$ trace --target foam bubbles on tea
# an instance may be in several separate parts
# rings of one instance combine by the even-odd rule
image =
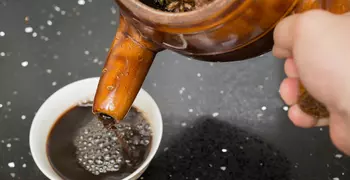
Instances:
[[[150,125],[140,112],[139,112],[133,106],[124,120],[117,124],[104,124],[91,113],[91,107],[84,106],[76,106],[62,115],[52,129],[49,136],[47,145],[48,157],[52,166],[57,173],[65,179],[121,179],[127,176],[133,172],[140,166],[147,156],[150,149],[152,138],[152,133]]]
[[[121,152],[122,150],[121,144],[118,143],[118,138],[112,130],[108,130],[104,128],[102,123],[96,120],[93,120],[80,130],[75,139],[74,144],[76,147],[77,151],[76,151],[78,163],[86,170],[98,176],[100,173],[113,172],[120,170],[120,167],[125,164],[125,160]]]

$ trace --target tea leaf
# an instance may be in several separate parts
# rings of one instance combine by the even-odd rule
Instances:
[[[195,6],[195,1],[193,0],[166,0],[167,4],[165,9],[170,12],[185,12],[193,10]]]
[[[176,7],[177,8],[178,3],[179,5],[179,1],[176,1],[172,2],[168,5],[167,5],[166,9],[169,11],[173,11]]]

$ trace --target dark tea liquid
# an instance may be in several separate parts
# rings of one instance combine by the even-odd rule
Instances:
[[[58,175],[64,179],[71,180],[119,180],[129,175],[139,167],[148,155],[151,145],[152,136],[150,126],[142,114],[132,107],[125,119],[120,124],[110,125],[106,128],[91,112],[91,107],[76,106],[70,109],[59,118],[51,130],[47,142],[47,155],[51,165]]]

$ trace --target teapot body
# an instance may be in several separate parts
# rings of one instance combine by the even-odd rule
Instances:
[[[292,13],[298,13],[312,9],[324,9],[336,13],[340,13],[347,12],[350,7],[350,0],[345,0],[269,0],[231,0],[231,3],[227,3],[227,7],[222,8],[222,11],[215,11],[213,16],[203,17],[200,22],[193,23],[185,22],[181,25],[171,24],[172,19],[170,16],[168,25],[159,24],[154,21],[148,21],[147,19],[155,19],[157,15],[149,14],[136,14],[134,9],[131,9],[124,6],[123,0],[116,0],[121,8],[122,14],[127,19],[126,21],[133,25],[139,32],[143,36],[160,47],[174,51],[183,55],[193,57],[198,60],[215,61],[231,61],[242,60],[260,55],[271,50],[273,43],[273,30],[276,24],[282,19]],[[194,19],[194,16],[201,16],[201,13],[195,13],[182,17],[188,19]],[[173,13],[175,17],[178,14]]]

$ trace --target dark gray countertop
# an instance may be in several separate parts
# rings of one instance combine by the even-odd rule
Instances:
[[[160,108],[164,121],[164,136],[158,154],[144,175],[142,179],[189,179],[193,180],[232,179],[250,179],[341,180],[350,179],[350,160],[337,151],[330,141],[327,128],[302,129],[296,127],[288,120],[286,111],[278,93],[278,88],[283,76],[283,61],[275,59],[269,54],[242,62],[214,64],[192,60],[166,50],[158,55],[143,86],[154,97]],[[76,80],[100,75],[102,65],[115,32],[118,22],[117,18],[118,10],[112,1],[79,0],[80,4],[76,1],[32,0],[28,1],[18,0],[0,0],[0,166],[0,180],[15,179],[36,180],[45,178],[35,165],[30,154],[28,139],[30,125],[36,111],[48,96],[61,87]],[[15,164],[14,168],[8,167],[11,162]],[[27,16],[28,23],[24,24]]]

